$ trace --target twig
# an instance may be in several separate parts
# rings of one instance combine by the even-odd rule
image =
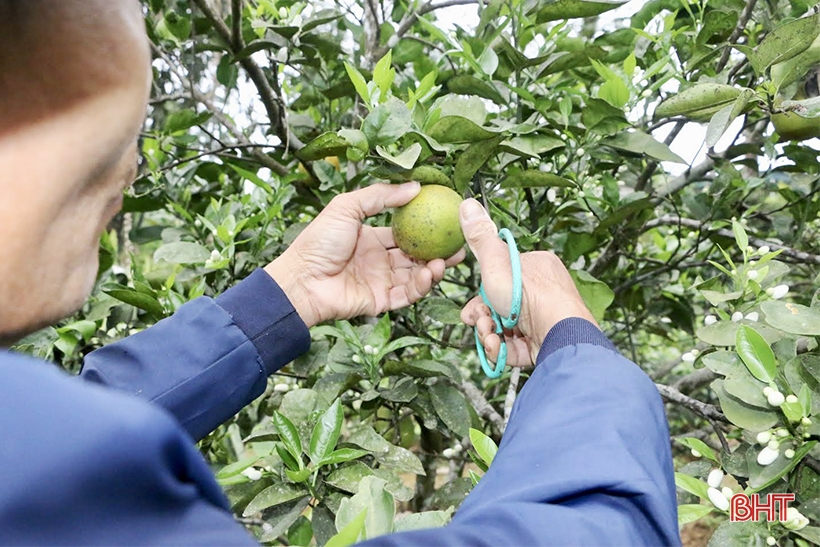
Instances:
[[[673,388],[681,392],[686,392],[690,393],[702,385],[709,383],[718,376],[711,369],[706,368],[696,370],[693,372],[684,376],[671,385]]]
[[[681,393],[672,387],[665,385],[656,383],[655,385],[662,397],[668,401],[679,404],[700,415],[710,420],[725,423],[730,423],[724,414],[716,406],[702,402]]]
[[[242,8],[243,0],[232,0],[232,43],[235,51],[240,51],[244,48],[244,43],[242,35]]]
[[[492,425],[502,434],[505,427],[505,421],[486,399],[478,388],[471,381],[465,380],[460,385],[460,390],[471,404],[479,415],[489,420]]]
[[[760,238],[750,237],[749,240],[750,244],[757,247],[766,246],[775,251],[781,251],[781,256],[787,257],[797,262],[808,264],[820,265],[820,256],[810,253],[794,249],[781,244],[770,242]],[[644,229],[647,230],[662,225],[680,225],[695,229],[703,230],[704,226],[702,222],[692,219],[682,218],[671,215],[665,215],[645,223]],[[724,237],[733,238],[734,234],[731,230],[723,228],[711,232]]]
[[[745,28],[752,15],[752,13],[757,2],[757,0],[747,0],[746,5],[738,21],[738,23],[728,41],[727,45],[724,49],[721,57],[716,67],[715,73],[720,73],[725,67],[729,58],[732,45],[736,42]]]
[[[284,121],[283,100],[274,91],[264,72],[251,56],[244,56],[240,61],[240,65],[244,68],[249,77],[256,87],[269,119],[272,129],[286,147],[292,147],[297,150],[303,147],[304,143],[288,130]],[[234,54],[240,53],[241,49],[236,49],[230,30],[220,16],[215,13],[207,0],[192,0],[212,24],[220,36],[231,48]]]
[[[509,419],[516,399],[521,370],[519,367],[513,367],[511,373],[510,379],[507,392],[505,399],[504,412],[504,423],[505,429]]]
[[[400,22],[396,31],[388,40],[385,45],[375,49],[373,52],[373,59],[381,58],[388,50],[396,45],[399,41],[415,23],[419,17],[438,9],[461,5],[478,4],[480,0],[445,0],[435,4],[429,1],[422,5],[415,11],[408,10]]]

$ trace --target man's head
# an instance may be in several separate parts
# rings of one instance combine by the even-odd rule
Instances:
[[[136,140],[143,121],[150,84],[150,55],[137,0],[0,0],[0,345],[74,312],[92,289],[97,267],[98,237],[119,208],[123,189],[132,181],[136,162]]]

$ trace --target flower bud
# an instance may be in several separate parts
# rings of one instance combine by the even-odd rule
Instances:
[[[772,439],[767,443],[767,447],[771,449],[777,451],[780,447],[780,442],[774,439]]]
[[[707,479],[707,483],[710,487],[715,488],[719,488],[720,485],[724,477],[724,473],[719,469],[714,469],[710,471]]]
[[[767,446],[762,449],[758,455],[757,460],[758,464],[762,466],[766,466],[774,462],[778,458],[779,454],[779,450],[773,450]]]
[[[766,294],[770,296],[773,294],[774,290],[772,287],[770,287],[766,289]]]
[[[253,481],[257,481],[261,479],[262,475],[261,471],[253,467],[249,467],[241,472],[242,475],[246,476],[249,480]]]
[[[546,197],[548,202],[553,203],[556,201],[557,197],[557,193],[555,189],[556,188],[549,188],[547,192]]]
[[[698,458],[702,457],[702,455],[699,451],[695,449],[691,449],[691,453],[693,457]]]
[[[776,545],[776,540],[773,536],[769,536],[766,538],[766,542],[768,546],[772,546]]]
[[[762,445],[766,444],[771,440],[772,436],[771,432],[769,431],[764,431],[759,433],[758,433],[756,438],[757,442],[758,443]]]
[[[353,401],[351,406],[354,410],[359,411],[361,408],[362,403],[361,399],[357,399]]]
[[[745,316],[745,319],[752,322],[756,322],[759,320],[759,316],[758,312],[751,312]]]
[[[722,487],[721,492],[727,499],[731,501],[732,497],[733,497],[734,493],[731,488],[727,487]]]
[[[789,507],[787,511],[786,520],[781,522],[786,529],[794,531],[800,530],[804,528],[809,524],[809,520],[795,507]]]
[[[743,315],[741,312],[737,311],[732,314],[731,319],[733,322],[737,322],[743,319]]]
[[[284,383],[280,383],[275,385],[273,389],[275,391],[273,392],[283,393],[288,391],[290,386],[288,384]]]
[[[768,402],[771,406],[778,407],[782,405],[785,401],[785,396],[781,392],[777,391],[772,391],[767,397]]]
[[[803,436],[804,439],[807,439],[811,437],[811,433],[807,432],[804,432],[802,436]]]
[[[692,355],[697,356],[701,353],[700,352],[697,348],[693,348],[690,353],[692,353]]]
[[[585,154],[585,149],[582,147],[577,149],[577,155],[582,156]]]
[[[711,487],[707,489],[707,494],[709,499],[718,510],[724,511],[728,510],[730,504],[728,499],[716,488]]]
[[[374,347],[368,344],[369,345],[365,345],[363,349],[366,354],[375,354]]]
[[[773,288],[772,292],[770,295],[772,299],[780,299],[784,297],[789,291],[789,286],[784,284],[783,285],[779,285]]]
[[[765,396],[767,396],[775,391],[772,387],[768,386],[765,386],[762,391]]]
[[[460,443],[456,443],[453,447],[454,452],[457,454],[463,451],[463,447]]]
[[[795,451],[792,449],[787,449],[784,451],[784,455],[786,459],[793,459],[795,455]]]
[[[784,428],[780,428],[776,430],[776,435],[779,437],[783,437],[781,438],[787,437],[790,435],[788,430]]]
[[[685,362],[689,362],[690,363],[695,361],[696,359],[694,355],[690,352],[686,352],[688,353],[684,353],[681,357],[681,360]]]
[[[747,272],[747,275],[748,279],[753,280],[757,279],[758,275],[758,271],[756,270],[751,270]]]
[[[582,190],[578,192],[577,195],[580,198],[584,198],[585,196],[585,192]]]
[[[706,326],[711,325],[717,322],[718,321],[716,316],[712,315],[708,315],[704,318],[704,322]]]
[[[770,250],[769,246],[765,246],[765,245],[758,249],[758,253],[761,255],[765,255],[769,253],[771,251]]]
[[[453,457],[454,455],[454,450],[451,448],[447,448],[442,451],[442,456],[449,459]]]
[[[798,398],[795,395],[791,394],[786,397],[786,402],[789,403],[796,403],[798,402]]]
[[[813,422],[812,421],[811,419],[807,417],[803,417],[801,420],[801,424],[806,427],[811,426]]]
[[[352,360],[353,362],[357,364],[361,364],[362,360],[360,356],[358,355],[353,355]]]

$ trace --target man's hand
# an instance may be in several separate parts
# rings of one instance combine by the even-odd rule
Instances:
[[[580,317],[595,323],[594,318],[585,305],[570,275],[558,257],[550,252],[541,251],[521,254],[523,292],[521,314],[517,327],[504,333],[508,353],[507,363],[513,366],[526,366],[534,364],[540,347],[551,328],[563,318]],[[511,311],[512,277],[508,246],[498,235],[498,230],[481,205],[472,198],[461,203],[461,224],[467,243],[479,262],[486,295],[498,313],[507,317]],[[497,357],[501,341],[499,335],[495,334],[495,324],[488,308],[479,296],[469,302],[462,311],[461,318],[469,326],[478,326],[480,339],[489,358],[494,361]]]
[[[265,269],[282,288],[308,327],[328,319],[341,319],[364,315],[375,315],[412,304],[430,291],[443,277],[445,268],[459,263],[466,256],[463,249],[447,260],[437,259],[426,263],[412,259],[396,247],[390,227],[374,227],[362,225],[364,220],[387,209],[404,205],[418,194],[421,185],[413,182],[400,185],[375,184],[360,190],[337,196],[296,239],[288,249]]]

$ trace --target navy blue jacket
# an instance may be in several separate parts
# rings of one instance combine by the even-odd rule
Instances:
[[[140,333],[88,355],[80,379],[69,377],[54,366],[10,352],[0,352],[0,545],[254,545],[254,539],[233,519],[224,495],[192,441],[204,436],[264,392],[267,377],[309,348],[309,332],[281,290],[262,269],[216,299],[200,298],[183,306],[175,315]],[[519,396],[494,464],[445,528],[402,533],[369,540],[368,545],[679,545],[674,482],[667,426],[662,403],[652,381],[635,365],[618,354],[603,334],[583,319],[568,319],[555,326],[544,341],[535,370]]]

